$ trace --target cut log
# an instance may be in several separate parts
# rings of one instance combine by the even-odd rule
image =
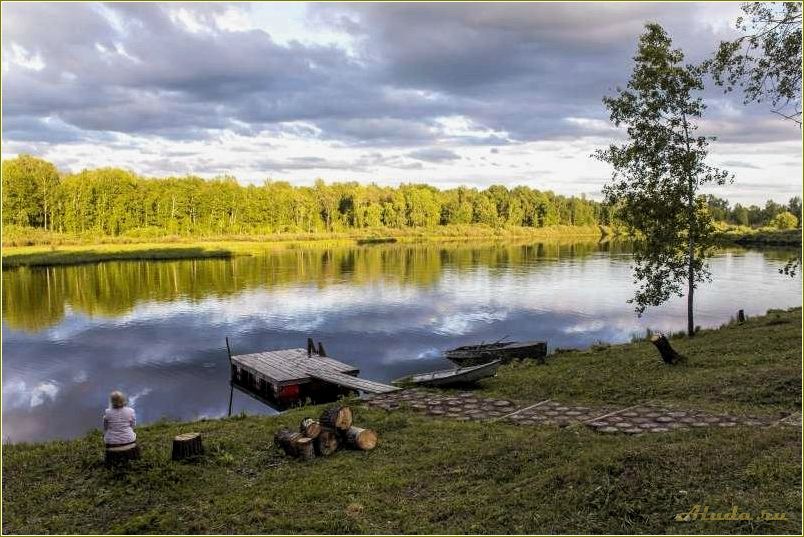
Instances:
[[[283,428],[275,433],[274,440],[275,444],[282,449],[289,456],[297,457],[303,460],[311,460],[314,456],[313,439],[305,437],[302,433],[292,431],[286,428]]]
[[[376,432],[370,429],[366,429],[352,426],[344,433],[344,437],[348,446],[352,448],[367,451],[372,449],[376,446],[378,438]]]
[[[668,364],[673,365],[686,361],[686,358],[673,349],[665,335],[661,334],[656,334],[651,336],[650,340],[659,351],[663,361]]]
[[[322,456],[328,456],[337,451],[340,445],[340,441],[335,431],[331,429],[322,428],[318,436],[314,441],[314,448],[317,455]]]
[[[123,464],[127,463],[132,460],[136,460],[140,459],[141,452],[138,444],[134,443],[129,445],[117,447],[118,446],[107,446],[105,453],[105,464],[108,466]]]
[[[184,460],[202,455],[204,451],[200,433],[184,433],[174,437],[172,447],[172,460]]]
[[[322,414],[319,421],[322,427],[332,429],[339,431],[346,431],[352,426],[352,413],[350,408],[345,406],[336,405],[325,410]]]
[[[311,460],[315,457],[314,446],[314,439],[306,437],[301,437],[296,440],[295,445],[297,457],[302,460],[307,461]]]
[[[315,439],[319,434],[321,430],[321,426],[318,421],[308,417],[303,419],[300,424],[300,431],[304,436],[308,438]]]
[[[742,324],[746,321],[746,317],[743,309],[740,309],[737,314],[737,319],[738,323]]]

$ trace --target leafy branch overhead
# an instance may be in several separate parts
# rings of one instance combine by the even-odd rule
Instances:
[[[713,58],[705,64],[716,82],[730,92],[737,87],[743,90],[745,103],[768,101],[772,112],[801,125],[802,43],[802,2],[752,2],[741,5],[745,16],[738,18],[736,28],[746,34],[735,40],[722,42]]]

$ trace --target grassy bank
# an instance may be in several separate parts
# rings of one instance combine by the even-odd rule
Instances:
[[[800,247],[802,243],[802,229],[781,230],[772,228],[753,228],[742,226],[727,226],[717,232],[715,237],[718,242],[728,244],[735,244],[747,246],[773,246]]]
[[[303,415],[318,415],[319,407],[295,410],[276,417],[242,417],[186,423],[162,422],[138,429],[145,457],[126,471],[108,471],[101,466],[101,437],[97,431],[75,441],[5,445],[3,455],[3,532],[8,533],[680,533],[716,534],[725,533],[798,534],[801,524],[800,431],[789,427],[690,430],[643,436],[600,435],[584,427],[525,427],[502,423],[466,423],[423,417],[406,410],[389,413],[357,407],[356,422],[379,431],[382,444],[373,452],[344,452],[306,464],[285,458],[271,444],[272,435],[280,425],[295,426]],[[801,310],[748,320],[748,324],[703,332],[693,341],[678,338],[672,343],[689,356],[690,364],[669,369],[642,343],[561,355],[545,365],[505,366],[498,377],[481,385],[480,391],[524,400],[555,399],[626,403],[654,397],[686,407],[727,408],[732,412],[767,413],[796,410],[800,404]],[[736,505],[741,512],[759,514],[762,510],[787,513],[784,521],[676,522],[674,514],[688,511],[696,504],[709,507],[710,512],[728,512]],[[198,463],[169,462],[171,436],[186,431],[203,432],[208,454]]]
[[[488,395],[535,401],[549,398],[595,404],[618,403],[628,405],[651,399],[663,404],[742,414],[773,414],[793,411],[801,406],[801,307],[789,311],[772,310],[765,316],[750,318],[743,325],[732,321],[719,329],[700,331],[694,339],[681,336],[670,339],[674,348],[689,359],[688,365],[667,368],[658,358],[658,353],[652,344],[645,340],[627,345],[598,345],[589,350],[563,353],[554,356],[547,366],[514,365],[501,369],[498,376],[484,384],[483,392]]]
[[[331,233],[219,236],[197,237],[175,236],[153,237],[94,237],[87,235],[71,235],[16,229],[4,230],[3,243],[3,267],[88,263],[109,260],[144,259],[181,259],[259,254],[271,249],[304,246],[338,246],[368,243],[521,239],[526,240],[552,240],[597,239],[601,237],[601,227],[555,226],[540,228],[517,227],[499,228],[477,225],[465,226],[442,226],[434,228],[402,229],[371,229],[340,233]]]

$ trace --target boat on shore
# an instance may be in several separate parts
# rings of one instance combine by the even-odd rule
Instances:
[[[542,363],[547,355],[547,343],[543,341],[505,342],[498,341],[493,343],[464,346],[443,352],[446,358],[462,366],[482,364],[497,360],[507,363],[515,359],[534,359]]]
[[[425,373],[411,375],[392,381],[392,385],[445,386],[459,384],[467,384],[481,379],[495,376],[497,369],[501,364],[501,360],[495,360],[487,363],[469,367],[441,370]]]

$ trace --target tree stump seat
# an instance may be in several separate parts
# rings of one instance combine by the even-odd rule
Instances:
[[[106,444],[105,451],[105,463],[107,466],[125,464],[132,460],[138,460],[141,456],[140,448],[136,441],[125,444]]]

